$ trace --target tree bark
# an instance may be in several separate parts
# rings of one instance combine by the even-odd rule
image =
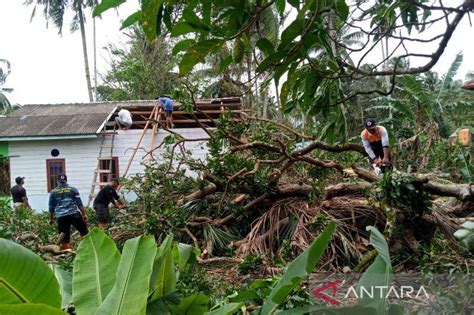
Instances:
[[[87,45],[85,29],[85,25],[82,7],[79,5],[77,9],[77,13],[79,17],[79,22],[82,41],[83,52],[84,58],[85,71],[87,86],[88,91],[89,101],[92,102],[94,101],[93,94],[93,88],[92,88],[90,72],[88,57]]]

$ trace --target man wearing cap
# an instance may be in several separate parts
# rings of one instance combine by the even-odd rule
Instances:
[[[79,192],[76,188],[72,187],[67,184],[67,177],[64,173],[57,176],[58,185],[51,193],[49,199],[50,225],[54,224],[54,218],[55,214],[58,226],[58,232],[63,237],[61,241],[61,249],[70,249],[70,229],[72,224],[80,234],[81,238],[89,232],[86,223],[88,218],[82,203]]]
[[[19,207],[24,206],[27,208],[31,209],[31,208],[28,201],[26,190],[23,186],[24,186],[24,177],[18,177],[15,179],[16,185],[12,187],[10,192],[12,196],[14,209],[18,209]]]
[[[160,96],[158,99],[163,110],[165,114],[166,122],[166,127],[169,129],[174,127],[173,121],[172,118],[173,109],[174,107],[173,102],[170,97],[166,96]]]
[[[383,126],[377,125],[374,119],[368,118],[364,123],[365,128],[361,134],[362,142],[365,150],[369,156],[372,163],[379,165],[383,163],[389,163],[389,158],[390,154],[389,149],[389,140],[387,130]]]

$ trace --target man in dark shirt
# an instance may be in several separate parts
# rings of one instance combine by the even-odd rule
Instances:
[[[70,249],[70,231],[71,225],[75,227],[78,232],[80,233],[81,239],[88,233],[87,222],[88,218],[81,200],[79,192],[76,188],[69,186],[67,182],[67,177],[64,173],[57,176],[58,185],[51,193],[49,199],[50,225],[54,224],[54,216],[56,216],[58,227],[58,231],[62,237],[61,242],[61,249]]]
[[[17,209],[22,206],[24,206],[27,208],[31,209],[30,205],[29,204],[26,192],[26,189],[23,187],[24,183],[24,177],[18,177],[15,179],[16,185],[11,188],[11,193],[13,201],[13,205],[15,209]]]
[[[94,200],[93,207],[96,212],[99,223],[99,228],[104,229],[110,221],[109,203],[111,203],[116,207],[122,210],[125,206],[125,202],[121,199],[117,193],[117,190],[120,185],[118,179],[113,179],[110,183],[101,189]]]

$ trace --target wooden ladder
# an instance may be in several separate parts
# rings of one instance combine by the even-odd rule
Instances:
[[[93,178],[87,206],[89,207],[91,203],[95,196],[95,191],[97,186],[101,187],[102,186],[107,184],[112,178],[112,170],[114,161],[113,157],[113,153],[115,140],[115,135],[117,134],[115,122],[107,122],[104,126],[101,132],[98,134],[102,136],[99,153],[97,160],[97,166],[94,170]],[[102,161],[109,161],[108,165],[108,169],[102,169]],[[107,174],[107,181],[103,182],[101,180],[101,174]],[[113,130],[107,129],[112,123],[114,127]]]
[[[149,151],[153,148],[154,138],[157,132],[159,123],[161,118],[162,112],[159,105],[155,105],[149,116],[142,132],[138,139],[136,146],[134,147],[125,170],[122,176],[126,177],[135,158],[137,152],[140,147],[144,137],[151,123],[152,129],[152,133],[150,138]],[[151,165],[152,156],[150,153],[147,165]]]

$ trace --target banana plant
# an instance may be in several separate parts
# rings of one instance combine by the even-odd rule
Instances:
[[[367,297],[363,296],[357,298],[357,304],[353,306],[341,307],[337,308],[331,307],[312,306],[289,310],[278,313],[280,315],[287,315],[306,314],[314,312],[317,314],[352,315],[387,315],[385,314],[395,315],[404,314],[402,307],[397,304],[393,304],[389,305],[386,297]],[[393,278],[393,273],[388,245],[383,235],[374,226],[369,226],[365,229],[370,232],[370,244],[374,247],[378,254],[372,263],[367,269],[359,280],[357,287],[356,292],[360,292],[360,288],[381,287],[389,287]]]
[[[209,297],[201,293],[195,293],[182,299],[176,300],[176,284],[179,279],[179,273],[196,253],[192,246],[184,244],[173,244],[173,236],[169,235],[157,249],[152,236],[140,236],[126,241],[121,254],[114,243],[102,230],[93,229],[79,245],[72,273],[63,270],[54,265],[50,267],[37,255],[20,245],[8,240],[0,239],[0,314],[65,314],[62,310],[73,304],[77,315],[88,314],[125,314],[150,315],[154,314],[185,315],[222,315],[233,314],[245,307],[243,301],[232,302],[217,306],[209,311]],[[285,272],[262,303],[260,314],[273,314],[295,287],[312,272],[330,241],[335,225],[332,221],[311,246],[291,263]]]
[[[66,271],[54,266],[49,266],[37,255],[20,245],[8,240],[0,239],[0,310],[0,314],[65,314],[62,310],[73,304],[77,315],[88,314],[172,314],[202,314],[209,309],[209,298],[198,292],[177,302],[167,298],[174,293],[179,272],[184,268],[194,253],[192,246],[184,244],[172,244],[173,235],[169,235],[157,249],[153,236],[140,236],[126,241],[121,254],[112,239],[99,229],[93,229],[79,245],[72,273]]]

